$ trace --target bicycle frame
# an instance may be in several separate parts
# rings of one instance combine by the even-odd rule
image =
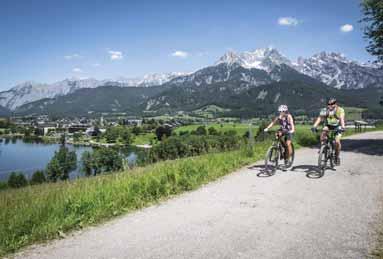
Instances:
[[[325,170],[327,166],[327,161],[330,161],[330,167],[334,169],[335,155],[335,142],[336,134],[340,131],[336,130],[327,130],[323,132],[327,135],[326,136],[325,140],[321,140],[321,145],[319,153],[318,164],[318,165],[321,170],[321,174],[323,175]]]
[[[269,148],[266,154],[265,161],[265,169],[267,170],[271,168],[271,173],[274,173],[277,168],[278,170],[278,161],[281,160],[285,160],[285,158],[287,150],[286,142],[281,139],[285,136],[282,134],[275,134],[275,136],[271,146]],[[294,159],[294,148],[292,143],[292,147],[293,151],[289,159],[290,160],[288,164],[283,168],[286,169],[292,166]]]

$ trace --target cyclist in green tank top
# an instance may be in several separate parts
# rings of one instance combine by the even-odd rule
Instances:
[[[336,135],[335,139],[336,145],[335,149],[336,155],[335,163],[340,166],[341,138],[342,134],[345,130],[345,114],[344,109],[337,105],[337,100],[334,98],[329,98],[327,108],[321,109],[320,113],[313,126],[312,131],[315,132],[317,131],[317,128],[321,121],[324,121],[324,125],[321,136],[321,142],[326,137],[329,130],[336,130]]]

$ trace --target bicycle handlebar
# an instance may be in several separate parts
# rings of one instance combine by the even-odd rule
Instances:
[[[345,129],[333,129],[323,130],[323,129],[320,131],[324,132],[322,131],[330,132],[341,133],[345,132]],[[314,133],[317,133],[321,130],[316,129],[316,132]]]

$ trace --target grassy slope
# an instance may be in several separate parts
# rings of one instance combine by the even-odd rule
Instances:
[[[117,215],[143,207],[186,191],[191,190],[231,172],[236,169],[262,158],[268,143],[263,143],[255,147],[255,156],[246,156],[244,151],[236,151],[205,155],[172,161],[162,162],[142,168],[137,168],[130,171],[66,182],[52,183],[1,192],[0,201],[0,256],[15,251],[23,246],[57,237],[64,232],[100,222]]]

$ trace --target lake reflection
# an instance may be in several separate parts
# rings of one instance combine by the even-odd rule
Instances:
[[[36,170],[44,170],[53,156],[55,151],[59,149],[60,144],[46,144],[34,141],[24,141],[24,140],[15,138],[11,139],[7,138],[7,139],[0,138],[0,181],[6,181],[12,171],[18,171],[24,173],[29,179]],[[70,173],[70,179],[83,176],[81,169],[81,156],[84,151],[91,151],[93,147],[67,145],[70,151],[74,150],[76,152],[77,156],[78,165],[76,170]],[[130,149],[125,149],[123,152],[130,164],[135,164],[137,157],[136,153]]]

